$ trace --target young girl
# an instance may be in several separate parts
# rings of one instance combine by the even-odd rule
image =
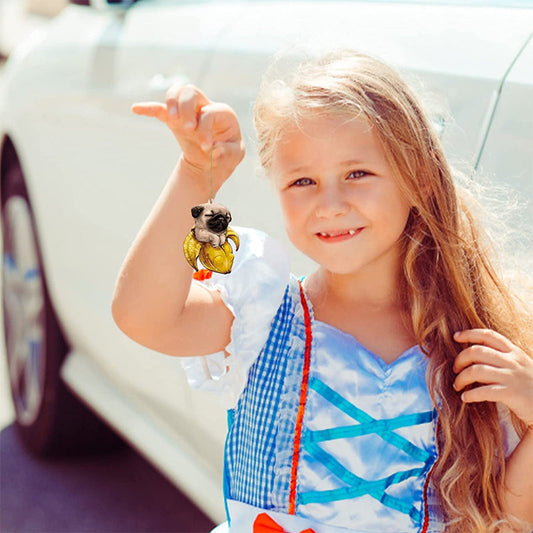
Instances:
[[[236,227],[241,243],[231,275],[215,274],[208,280],[196,280],[179,246],[192,227],[191,207],[209,200],[211,158],[215,194],[245,155],[236,114],[226,105],[212,102],[195,86],[172,87],[164,103],[134,104],[134,113],[156,117],[167,124],[183,150],[179,162],[124,262],[114,294],[113,315],[120,328],[135,341],[166,354],[182,356],[214,355],[184,359],[191,383],[220,391],[228,405],[230,425],[225,450],[225,490],[230,532],[461,532],[528,531],[533,518],[533,336],[531,313],[508,290],[492,265],[483,235],[467,205],[467,194],[455,183],[438,139],[414,94],[395,71],[374,58],[343,50],[303,64],[290,82],[265,83],[254,108],[260,159],[279,196],[289,239],[320,266],[302,281],[289,274],[286,257],[278,244],[261,232]]]

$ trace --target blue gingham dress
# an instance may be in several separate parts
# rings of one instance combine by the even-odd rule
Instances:
[[[427,361],[417,346],[413,346],[390,364],[385,363],[351,336],[327,324],[314,320],[310,309],[311,341],[309,387],[303,424],[296,490],[296,515],[311,521],[316,532],[327,531],[433,533],[445,531],[429,475],[438,455],[435,436],[436,416],[427,388],[425,375]],[[217,275],[202,284],[212,290],[218,290],[235,317],[227,353],[183,360],[190,383],[195,387],[211,389],[225,402],[231,421],[225,448],[226,498],[255,508],[288,513],[296,418],[300,398],[306,330],[298,280],[289,274],[287,255],[280,245],[261,232],[238,227],[241,243],[232,274],[225,276]],[[507,425],[510,440],[508,452],[517,444]]]

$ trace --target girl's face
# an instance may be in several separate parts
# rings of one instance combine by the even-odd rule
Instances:
[[[287,129],[276,146],[271,169],[279,195],[287,232],[291,241],[298,249],[332,273],[349,274],[366,269],[370,272],[382,272],[384,268],[399,268],[399,239],[407,223],[410,206],[398,186],[380,143],[368,123],[362,119],[348,120],[340,116],[305,119],[300,128],[294,127]]]

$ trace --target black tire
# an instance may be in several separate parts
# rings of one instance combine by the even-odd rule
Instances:
[[[17,165],[12,165],[4,176],[2,202],[3,272],[2,298],[4,315],[4,339],[10,379],[10,386],[16,414],[15,424],[17,432],[25,446],[34,454],[40,456],[54,456],[75,455],[116,450],[124,447],[124,441],[73,395],[60,378],[60,367],[69,349],[50,299],[31,208],[21,168]],[[33,262],[27,260],[28,255],[33,257],[35,268],[23,270],[31,275],[23,276],[16,270]],[[27,237],[21,241],[21,235],[33,235],[33,244],[19,245],[32,239]],[[18,287],[24,287],[17,295]]]

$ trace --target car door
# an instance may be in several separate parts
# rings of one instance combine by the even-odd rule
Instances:
[[[167,127],[157,120],[135,115],[130,111],[131,104],[140,101],[165,101],[166,92],[171,85],[191,83],[202,88],[215,45],[227,26],[234,20],[241,8],[240,2],[218,3],[177,2],[161,1],[157,2],[140,2],[130,9],[122,26],[114,60],[115,78],[112,91],[106,97],[110,109],[102,110],[102,114],[112,114],[117,128],[113,139],[107,138],[110,147],[119,138],[120,143],[106,159],[114,161],[123,168],[107,176],[109,196],[107,218],[115,220],[113,232],[102,236],[108,244],[109,263],[106,267],[107,297],[111,296],[116,275],[132,241],[154,205],[179,157],[179,146]],[[110,335],[109,341],[114,347],[112,362],[103,362],[116,379],[127,383],[128,392],[135,395],[144,409],[183,445],[189,445],[198,457],[204,458],[214,477],[220,478],[222,470],[222,447],[227,427],[225,413],[209,394],[189,389],[179,359],[154,352],[148,355],[146,349],[123,336]],[[101,358],[110,352],[108,343],[106,350],[102,345],[95,353]],[[182,242],[175,242],[181,248]]]
[[[91,140],[91,147],[97,146],[100,155],[93,168],[88,169],[86,179],[97,176],[98,184],[93,186],[93,192],[98,197],[103,216],[92,220],[99,226],[91,231],[93,251],[104,253],[107,259],[101,273],[103,293],[93,308],[102,321],[102,338],[91,342],[90,352],[146,413],[185,446],[189,446],[198,456],[207,458],[206,466],[212,468],[214,476],[220,476],[222,456],[219,452],[225,436],[226,420],[223,411],[206,408],[201,420],[194,416],[191,404],[202,404],[205,394],[193,391],[188,387],[179,361],[175,358],[151,352],[122,335],[116,336],[116,328],[110,314],[110,300],[117,274],[131,244],[154,205],[179,157],[179,146],[167,127],[155,119],[137,116],[130,111],[131,104],[140,101],[163,101],[170,85],[190,83],[201,86],[217,38],[232,18],[232,10],[213,3],[207,6],[200,3],[159,1],[155,2],[139,2],[129,9],[124,20],[111,22],[117,30],[110,30],[111,42],[107,46],[104,39],[95,51],[94,70],[88,81],[89,93],[94,95],[91,123],[94,129],[104,122],[107,130]],[[85,249],[83,253],[87,259],[92,251]],[[80,279],[92,274],[80,272]]]
[[[16,52],[23,67],[12,81],[11,112],[16,118],[11,133],[20,155],[37,219],[45,269],[54,303],[67,337],[76,350],[93,359],[140,409],[150,410],[173,431],[197,440],[197,450],[209,457],[212,441],[194,431],[196,424],[188,407],[192,401],[178,360],[154,352],[147,356],[147,350],[119,333],[111,315],[111,300],[116,278],[130,245],[156,201],[179,156],[178,145],[168,129],[156,120],[137,116],[130,112],[131,103],[141,100],[164,100],[167,88],[174,82],[201,84],[215,41],[233,13],[214,4],[207,9],[202,3],[155,1],[134,3],[128,10],[69,5],[52,23],[35,47],[30,43]],[[220,439],[224,437],[225,419],[214,418],[213,424],[218,423]]]

